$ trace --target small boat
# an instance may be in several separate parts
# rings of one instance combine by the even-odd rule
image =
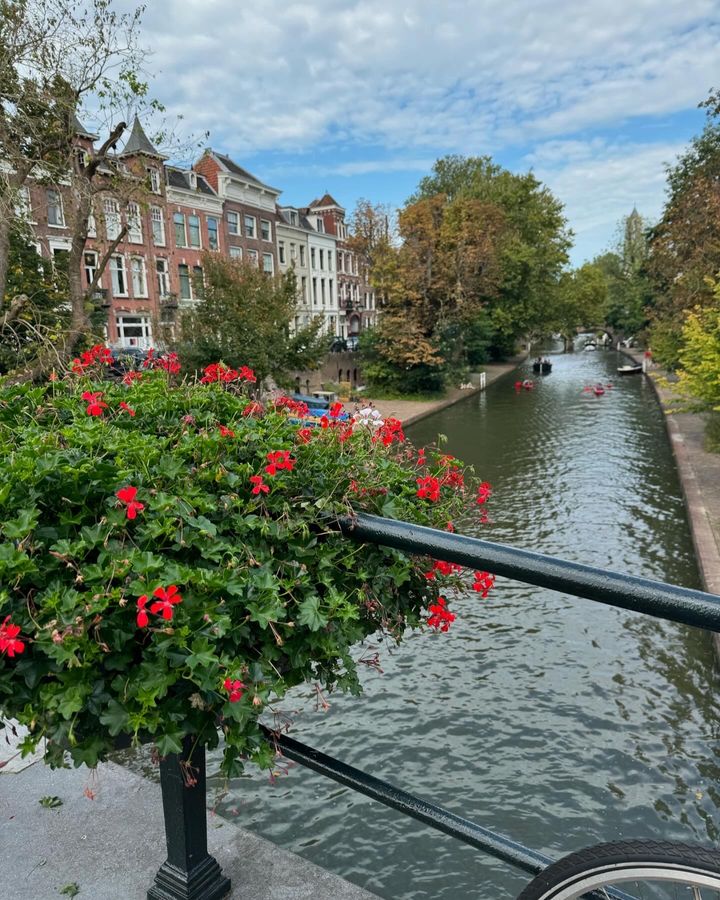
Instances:
[[[552,363],[548,361],[543,361],[541,364],[541,373],[545,375],[546,374],[550,374],[552,370]]]
[[[532,364],[533,372],[538,375],[541,371],[541,366],[542,366],[541,362],[537,361]]]
[[[584,350],[587,351],[595,351],[597,348],[595,343],[593,342],[587,342],[584,346]]]
[[[622,366],[617,368],[618,375],[623,376],[631,375],[642,374],[643,369],[641,364],[636,365],[628,365]]]
[[[597,397],[604,395],[605,391],[604,387],[600,386],[601,385],[597,385],[593,388],[593,392]]]

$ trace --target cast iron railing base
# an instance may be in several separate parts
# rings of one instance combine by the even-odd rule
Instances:
[[[148,891],[147,896],[148,900],[221,900],[229,895],[231,887],[230,879],[223,875],[221,868],[213,857],[207,856],[198,866],[188,873],[166,861],[157,873],[154,885]]]

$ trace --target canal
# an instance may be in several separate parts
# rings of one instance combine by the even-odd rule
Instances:
[[[708,634],[501,579],[487,601],[468,595],[453,605],[458,618],[449,634],[412,635],[400,649],[380,648],[384,674],[368,671],[362,698],[332,697],[330,711],[317,713],[309,699],[294,721],[293,736],[466,817],[555,856],[605,839],[659,836],[709,844],[718,841],[719,720],[714,697],[719,684]],[[446,434],[448,452],[474,465],[479,476],[493,484],[491,520],[479,533],[483,538],[690,587],[700,587],[678,478],[658,406],[645,376],[616,379],[616,351],[553,356],[554,370],[530,391],[514,391],[515,373],[490,386],[488,390],[415,425],[408,435],[418,447]],[[269,786],[266,775],[254,773],[235,781],[216,811],[388,899],[514,898],[529,879],[509,868],[298,766]],[[582,389],[598,382],[613,384],[600,398]],[[533,377],[527,365],[518,377]]]

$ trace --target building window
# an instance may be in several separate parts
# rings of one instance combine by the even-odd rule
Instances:
[[[298,225],[298,215],[296,211],[290,211],[289,214],[289,220],[291,225],[296,226]]]
[[[340,251],[338,251],[338,271],[343,272],[344,270],[344,253]]]
[[[247,252],[248,259],[250,263],[256,266],[258,265],[258,253],[256,250],[248,249]]]
[[[313,305],[317,306],[317,278],[313,276],[312,283],[312,291]]]
[[[323,219],[319,217],[317,218],[316,219],[316,230],[320,233],[324,233],[324,226]]]
[[[165,229],[164,214],[161,207],[153,206],[151,209],[151,215],[153,242],[156,246],[165,246]]]
[[[147,297],[147,284],[145,262],[144,258],[140,257],[132,257],[130,261],[131,265],[131,272],[133,295],[135,297]]]
[[[310,249],[311,268],[312,266],[313,270],[316,266],[316,251],[314,247]]]
[[[324,268],[324,250],[320,248],[319,253],[319,266],[322,271]]]
[[[152,334],[150,317],[146,316],[118,316],[117,321],[118,341],[121,347],[137,347],[146,349],[152,346]]]
[[[210,250],[219,250],[219,221],[216,217],[207,217],[208,245]]]
[[[198,266],[193,266],[193,279],[191,287],[196,298],[201,299],[204,297],[204,276],[202,267]]]
[[[271,241],[272,239],[271,225],[270,221],[261,219],[261,235],[263,240],[267,241]]]
[[[274,272],[274,266],[273,255],[270,253],[263,253],[263,272],[271,274]]]
[[[187,265],[182,264],[178,266],[180,290],[180,298],[186,300],[192,299],[192,293],[189,269]]]
[[[168,261],[163,258],[157,258],[155,264],[159,297],[167,297],[170,293],[170,287]]]
[[[64,227],[65,225],[63,210],[62,199],[60,192],[53,189],[46,190],[48,214],[48,225],[59,227]]]
[[[303,304],[307,304],[307,277],[302,275],[301,280],[301,295]]]
[[[201,248],[200,218],[196,215],[190,215],[188,218],[188,224],[189,244],[191,248]]]
[[[286,260],[285,253],[285,244],[281,240],[278,244],[278,255],[280,264],[285,264]]]
[[[18,189],[15,205],[15,213],[16,217],[27,222],[32,221],[32,211],[29,187],[23,186]]]
[[[132,202],[127,205],[128,238],[129,242],[141,244],[143,242],[142,231],[142,224],[139,204]]]
[[[119,236],[121,225],[119,203],[115,199],[105,198],[103,205],[105,224],[106,236],[108,240],[113,241]]]
[[[306,260],[305,247],[301,244],[299,248],[300,261],[300,265],[304,267],[306,264]]]
[[[256,221],[254,217],[245,214],[244,219],[245,235],[250,238],[256,238]]]
[[[93,211],[91,210],[88,216],[87,229],[87,237],[92,238],[97,238],[97,233],[96,220]]]
[[[231,258],[238,259],[242,259],[242,248],[238,246],[230,246],[229,251]]]
[[[98,254],[93,251],[86,251],[84,254],[84,267],[86,284],[88,287],[92,285],[98,266]]]
[[[291,242],[290,245],[290,258],[291,262],[295,261],[297,257],[297,253],[296,244]]]
[[[161,192],[161,185],[160,174],[158,170],[148,166],[147,171],[150,184],[150,188],[153,193],[160,194]]]
[[[323,277],[321,280],[321,298],[322,306],[326,305],[325,279]]]
[[[228,230],[229,235],[240,235],[239,213],[235,212],[227,211],[226,217]]]
[[[329,279],[328,282],[328,294],[330,305],[334,305],[333,302],[333,279]]]
[[[125,260],[122,255],[111,256],[109,263],[111,278],[112,292],[114,296],[127,296],[127,280],[126,275]]]
[[[328,270],[332,272],[333,266],[333,253],[332,249],[327,251]]]
[[[175,233],[175,242],[177,247],[182,248],[187,247],[187,238],[185,217],[182,213],[176,212],[173,217]]]

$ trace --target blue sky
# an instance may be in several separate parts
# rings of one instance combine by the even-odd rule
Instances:
[[[210,131],[210,144],[283,192],[282,201],[301,206],[328,190],[350,211],[359,197],[400,207],[437,157],[450,153],[489,155],[512,171],[532,170],[560,197],[577,240],[572,262],[579,263],[609,246],[618,220],[636,205],[643,215],[656,219],[663,205],[665,163],[672,162],[703,125],[704,115],[696,106],[720,80],[720,3],[716,0],[583,0],[324,0],[323,4],[291,0],[271,0],[240,6],[231,0],[152,0],[144,18],[144,42],[153,50],[146,63],[154,74],[153,91],[188,132]]]

